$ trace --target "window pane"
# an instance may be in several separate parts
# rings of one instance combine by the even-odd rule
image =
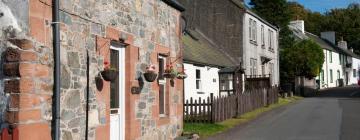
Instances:
[[[159,60],[159,67],[158,65],[159,70],[159,74],[158,78],[159,80],[163,80],[164,79],[163,75],[164,71],[164,59],[163,58],[159,58],[158,62]]]
[[[111,82],[110,85],[110,107],[113,108],[119,108],[119,77],[117,77],[116,80]],[[110,59],[110,65],[115,68],[118,68],[119,66],[119,55],[118,51],[114,50],[111,50]]]
[[[199,79],[201,78],[201,75],[200,70],[196,70],[196,78]]]
[[[165,86],[162,84],[160,84],[159,95],[159,113],[161,114],[165,114]]]
[[[199,89],[200,91],[201,87],[201,81],[200,80],[196,80],[196,89]]]

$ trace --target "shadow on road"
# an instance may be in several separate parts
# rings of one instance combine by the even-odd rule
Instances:
[[[353,87],[344,87],[332,88],[328,89],[320,90],[318,95],[314,97],[329,98],[360,98],[360,87],[356,86],[351,86]]]

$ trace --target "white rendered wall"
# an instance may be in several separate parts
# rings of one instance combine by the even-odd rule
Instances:
[[[217,97],[219,93],[219,77],[218,73],[219,69],[218,68],[205,66],[205,67],[194,66],[193,64],[184,63],[184,65],[185,71],[188,76],[184,81],[185,101],[190,100],[191,96],[194,99],[198,99],[200,96],[203,100],[210,96],[210,93],[214,93],[214,97]],[[201,78],[201,90],[197,90],[196,87],[196,70],[198,69],[200,70]],[[205,93],[203,94],[198,94],[200,93]]]
[[[349,76],[350,78],[349,77],[350,82],[349,80],[349,85],[356,84],[357,84],[357,83],[359,79],[360,62],[360,60],[356,58],[352,58],[352,68],[351,72]],[[356,77],[353,76],[353,69],[356,69]]]
[[[278,33],[276,30],[259,20],[255,17],[247,13],[246,13],[244,17],[244,24],[243,29],[244,33],[243,37],[244,41],[243,40],[244,45],[243,52],[244,52],[243,56],[243,64],[245,69],[245,75],[250,75],[250,59],[252,58],[257,59],[257,75],[261,75],[262,74],[261,65],[261,56],[265,56],[271,59],[271,61],[266,64],[265,65],[265,74],[271,74],[272,76],[272,84],[275,85],[279,85],[279,58],[278,53],[279,55],[278,48]],[[257,45],[254,44],[250,42],[249,31],[249,22],[250,18],[256,21],[256,22],[257,29],[256,27],[257,36],[256,34]],[[273,44],[274,52],[269,51],[269,35],[268,31],[269,29],[273,31]],[[264,34],[265,44],[264,49],[262,48],[261,37],[261,25],[265,26],[264,27]],[[270,73],[269,67],[270,67],[269,63],[273,63],[274,65],[273,73]]]

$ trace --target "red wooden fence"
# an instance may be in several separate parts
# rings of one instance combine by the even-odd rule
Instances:
[[[228,96],[221,97],[215,98],[212,95],[205,100],[200,98],[197,100],[192,99],[188,100],[184,103],[184,121],[192,123],[211,123],[224,121],[224,120],[236,117],[243,114],[268,105],[273,104],[278,102],[278,90],[276,86],[271,88],[265,89],[249,90],[242,94],[236,94]]]

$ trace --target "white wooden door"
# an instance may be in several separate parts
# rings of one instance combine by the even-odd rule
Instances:
[[[111,82],[110,101],[110,140],[125,140],[125,48],[120,46],[111,46],[110,49],[110,61],[111,67],[117,68],[118,72],[117,80],[113,82]]]

